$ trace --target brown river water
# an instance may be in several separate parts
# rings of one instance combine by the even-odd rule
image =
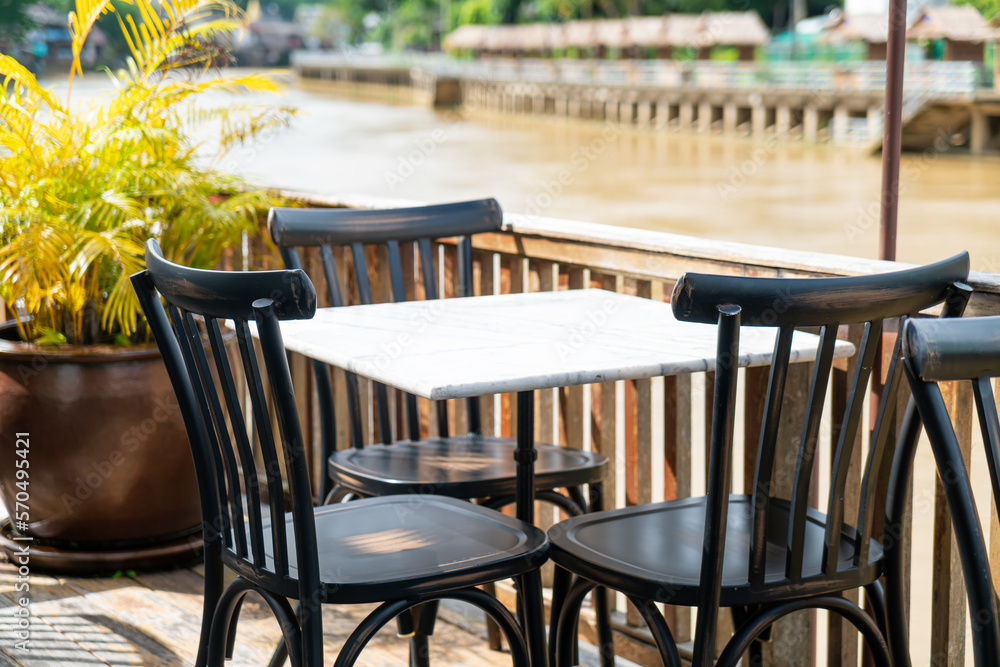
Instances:
[[[282,100],[302,110],[291,129],[234,152],[224,164],[259,182],[317,192],[375,195],[433,202],[494,196],[505,210],[757,244],[866,257],[877,257],[881,174],[880,157],[827,146],[808,146],[792,141],[736,139],[621,127],[600,122],[434,110],[424,107],[355,100],[291,87]],[[932,151],[905,155],[901,170],[898,259],[925,263],[968,248],[976,269],[1000,271],[1000,156],[976,157]]]
[[[345,97],[290,85],[282,96],[254,96],[253,101],[294,106],[300,111],[290,128],[269,134],[231,152],[218,166],[242,174],[258,184],[333,195],[343,194],[388,197],[432,202],[495,196],[506,211],[649,229],[722,240],[872,258],[877,257],[881,176],[880,157],[825,145],[812,146],[793,141],[739,139],[627,127],[599,122],[446,110]],[[931,150],[904,156],[901,170],[898,259],[914,263],[932,261],[968,248],[976,269],[1000,272],[1000,156],[975,157]],[[73,89],[78,100],[110,88],[106,77],[92,74]],[[215,95],[212,102],[248,101]]]

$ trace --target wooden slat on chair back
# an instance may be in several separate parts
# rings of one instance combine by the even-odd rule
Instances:
[[[768,524],[773,522],[772,494],[777,474],[786,474],[774,464],[786,377],[790,365],[791,339],[796,328],[819,329],[820,337],[800,433],[788,515],[785,577],[793,584],[800,584],[818,573],[803,571],[804,543],[810,487],[821,416],[832,367],[834,341],[841,325],[864,323],[864,331],[844,413],[832,416],[842,424],[833,455],[822,566],[822,574],[837,572],[845,519],[849,525],[856,517],[845,517],[844,501],[848,469],[862,421],[862,410],[885,320],[907,316],[945,301],[953,284],[965,280],[970,266],[967,252],[936,264],[888,274],[846,278],[778,279],[687,274],[678,281],[671,300],[676,317],[683,320],[714,324],[718,308],[727,304],[740,306],[743,326],[754,325],[778,328],[767,386],[752,486],[752,525],[747,582],[752,589],[765,583]],[[863,477],[854,566],[860,569],[868,567],[868,543],[872,536],[876,491],[891,448],[882,431],[895,418],[895,390],[899,383],[896,360],[898,352],[893,357]],[[724,549],[704,557],[715,562],[703,571],[702,587],[720,587]],[[707,494],[720,500],[729,493],[729,481],[716,479]],[[706,542],[711,527],[706,526]]]
[[[502,212],[494,199],[386,210],[274,208],[269,215],[269,227],[272,238],[279,247],[287,268],[303,268],[296,247],[319,247],[330,305],[369,304],[377,302],[373,286],[373,277],[383,283],[388,277],[388,298],[397,303],[408,299],[405,286],[413,276],[404,276],[404,259],[415,267],[419,263],[424,299],[436,299],[445,296],[438,280],[437,265],[432,241],[442,238],[459,237],[458,248],[459,296],[473,296],[471,234],[500,230],[502,223]],[[364,444],[358,379],[353,373],[346,373],[351,445],[359,448]],[[375,419],[379,441],[385,443],[394,440],[388,392],[384,385],[373,382]],[[337,245],[350,249],[352,272],[357,293],[355,299],[340,285],[334,250]],[[417,397],[404,393],[408,438],[415,440],[421,437]],[[383,248],[388,261],[388,276],[373,276],[367,258],[367,248],[373,245]],[[317,363],[315,368],[320,400],[326,406],[333,406],[328,369]],[[447,436],[449,431],[447,403],[435,402],[437,434]],[[467,418],[470,432],[480,431],[479,401],[471,398],[467,403]],[[324,458],[333,450],[333,429],[324,429],[331,437],[324,439]],[[323,418],[332,419],[332,407],[321,412]]]

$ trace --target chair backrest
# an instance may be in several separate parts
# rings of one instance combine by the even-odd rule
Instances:
[[[862,423],[862,410],[885,320],[911,315],[947,300],[955,285],[966,279],[970,266],[967,252],[939,263],[892,273],[858,277],[779,279],[686,274],[676,284],[672,298],[673,311],[678,320],[706,323],[720,322],[720,308],[739,307],[740,324],[778,328],[758,440],[752,491],[748,580],[751,590],[765,583],[768,535],[775,535],[776,521],[787,519],[785,559],[784,576],[791,585],[801,584],[808,578],[838,572],[845,520],[845,495],[849,466]],[[728,371],[734,357],[723,352],[731,346],[731,326],[720,326],[711,450],[709,460],[707,502],[699,610],[718,609],[731,474],[732,414],[735,408],[735,373]],[[826,512],[828,516],[820,573],[803,571],[807,511],[822,412],[833,366],[834,348],[840,326],[864,324],[844,413],[832,416],[837,427]],[[802,421],[790,498],[780,514],[772,497],[776,472],[775,455],[794,330],[804,327],[819,331],[818,346]],[[891,453],[887,441],[896,406],[898,342],[887,375],[863,473],[852,567],[867,568],[882,469]],[[698,613],[699,637],[703,627],[714,637],[714,613]]]
[[[971,383],[992,485],[993,502],[1000,513],[1000,425],[991,379],[1000,376],[1000,316],[965,319],[908,321],[902,333],[904,366],[915,402],[932,446],[940,478],[943,484],[964,573],[969,605],[976,665],[982,667],[1000,664],[1000,627],[984,532],[977,511],[970,480],[952,421],[938,383],[945,381],[962,381]]]
[[[268,223],[272,239],[279,248],[287,268],[303,268],[296,247],[318,247],[330,305],[337,306],[352,304],[348,289],[342,287],[336,259],[332,247],[343,246],[345,263],[349,248],[357,298],[352,303],[370,304],[375,301],[365,247],[374,245],[384,248],[389,280],[388,298],[398,303],[416,297],[416,288],[407,294],[404,265],[412,266],[414,282],[422,284],[424,298],[435,299],[444,296],[444,287],[439,284],[438,264],[431,241],[458,236],[457,270],[458,296],[473,296],[473,269],[471,235],[501,229],[503,213],[494,198],[474,201],[384,210],[277,208],[271,210]],[[321,427],[325,450],[333,449],[332,396],[328,371],[318,362],[314,365],[319,401],[331,409],[321,411]],[[347,373],[347,391],[351,444],[356,447],[363,446],[360,399],[356,376]],[[378,442],[393,441],[387,388],[378,383],[373,383]],[[407,434],[412,441],[421,438],[416,397],[405,394]],[[467,417],[470,432],[480,432],[479,401],[470,398],[467,402]],[[435,405],[438,434],[448,435],[447,405],[439,400]]]
[[[201,497],[206,539],[221,538],[226,554],[279,591],[287,591],[290,567],[298,579],[300,599],[308,599],[319,590],[319,568],[307,464],[289,371],[278,320],[311,318],[315,312],[316,298],[312,284],[302,271],[227,272],[192,269],[165,260],[155,240],[146,245],[146,270],[132,276],[132,283],[162,355],[181,408],[193,452]],[[233,321],[254,430],[249,433],[220,322]],[[286,535],[285,484],[290,494],[294,536]],[[269,407],[257,353],[263,358],[270,390]],[[281,453],[276,446],[271,415],[276,414]],[[255,321],[260,340],[256,345],[250,331],[250,322]],[[294,561],[289,563],[289,540],[294,542]],[[268,504],[270,519],[262,515],[263,502]],[[255,461],[255,443],[261,460]]]

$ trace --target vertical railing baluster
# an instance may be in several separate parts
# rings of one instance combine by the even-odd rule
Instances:
[[[967,604],[964,581],[956,544],[951,527],[951,521],[940,480],[935,477],[933,571],[935,575],[934,591],[931,610],[931,657],[943,664],[964,664]],[[970,462],[973,419],[973,401],[972,388],[969,382],[941,382],[940,386],[966,466]]]

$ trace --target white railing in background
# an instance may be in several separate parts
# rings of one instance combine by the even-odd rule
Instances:
[[[340,53],[297,51],[292,54],[292,65],[297,68],[320,67],[342,67],[356,69],[420,68],[434,75],[474,80],[513,81],[559,84],[595,84],[609,86],[670,86],[692,85],[699,88],[762,89],[803,92],[829,91],[840,92],[881,93],[885,87],[885,63],[870,61],[843,63],[808,62],[732,62],[704,61],[496,58],[467,61],[455,60],[439,54],[404,54],[373,57]],[[923,61],[907,63],[904,85],[908,93],[925,92],[940,97],[973,95],[981,78],[976,63]]]

